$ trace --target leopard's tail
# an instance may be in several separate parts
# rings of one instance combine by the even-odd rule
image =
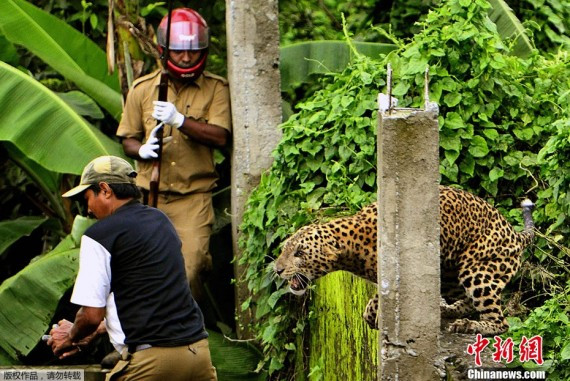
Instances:
[[[535,235],[534,230],[535,226],[532,217],[532,210],[535,205],[530,199],[526,199],[521,202],[521,204],[524,222],[524,230],[520,233],[523,243],[524,247],[528,246],[533,240]]]

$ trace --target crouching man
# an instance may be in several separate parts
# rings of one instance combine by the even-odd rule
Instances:
[[[81,241],[79,270],[70,302],[81,306],[73,323],[63,320],[53,327],[48,343],[56,356],[63,358],[75,354],[98,334],[107,331],[112,343],[122,358],[107,376],[106,380],[142,379],[147,380],[217,380],[216,371],[212,364],[202,313],[192,296],[185,274],[180,240],[171,222],[160,210],[139,204],[139,191],[135,184],[136,172],[126,160],[112,156],[103,156],[91,161],[85,168],[78,186],[65,193],[63,197],[83,196],[87,203],[88,212],[99,220],[85,232]]]

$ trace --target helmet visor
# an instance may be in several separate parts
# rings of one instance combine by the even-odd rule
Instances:
[[[171,25],[169,50],[200,50],[208,47],[209,35],[209,28],[198,23],[187,21],[182,21],[178,22],[173,22]],[[158,41],[161,46],[166,47],[166,26],[158,29]]]

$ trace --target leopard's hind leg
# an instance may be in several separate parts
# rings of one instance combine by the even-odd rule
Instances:
[[[518,254],[511,250],[495,250],[494,255],[482,255],[475,259],[473,255],[460,261],[459,281],[464,288],[467,295],[471,300],[474,308],[480,315],[479,321],[464,319],[458,319],[451,323],[449,330],[453,332],[470,333],[480,333],[486,335],[493,335],[503,333],[509,328],[501,308],[501,294],[506,285],[518,267],[518,263],[515,259]]]

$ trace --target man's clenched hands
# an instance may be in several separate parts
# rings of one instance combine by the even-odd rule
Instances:
[[[177,128],[181,127],[184,122],[184,115],[179,112],[176,108],[171,102],[157,101],[153,101],[154,107],[152,117],[165,123],[173,126]]]

